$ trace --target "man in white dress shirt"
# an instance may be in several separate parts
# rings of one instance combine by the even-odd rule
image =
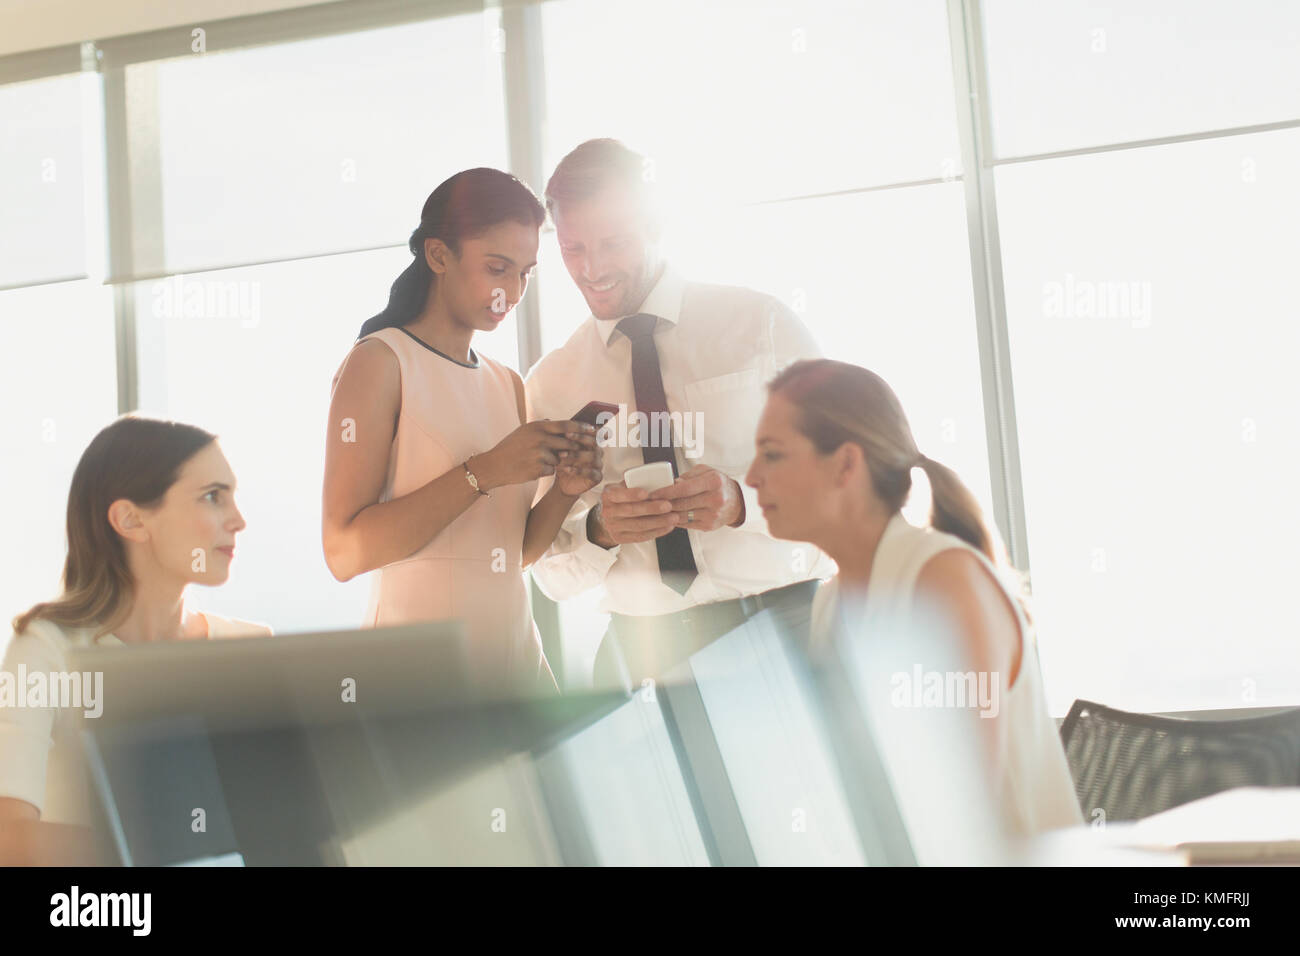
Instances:
[[[604,482],[579,498],[550,550],[532,568],[545,594],[559,602],[595,587],[603,588],[601,607],[612,619],[596,658],[595,685],[630,687],[669,668],[765,608],[797,640],[806,636],[816,580],[834,574],[833,564],[813,546],[772,539],[754,491],[741,483],[754,455],[754,433],[766,396],[765,383],[790,361],[820,356],[812,335],[790,309],[774,297],[747,289],[687,281],[663,260],[659,247],[659,227],[642,156],[613,139],[584,142],[561,161],[546,187],[546,200],[567,269],[592,312],[564,345],[544,356],[531,370],[525,384],[529,418],[569,419],[591,400],[621,406],[604,435]],[[625,487],[623,473],[651,460],[668,460],[677,478],[670,487],[651,493]]]

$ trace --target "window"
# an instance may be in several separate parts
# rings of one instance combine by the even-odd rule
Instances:
[[[4,210],[4,226],[0,230],[0,288],[61,280],[86,274],[85,214],[86,196],[83,179],[88,170],[85,154],[91,147],[86,134],[94,114],[83,108],[83,97],[98,92],[97,78],[72,74],[0,86],[0,127],[5,133],[5,148],[0,154],[0,209]]]
[[[1053,713],[1064,713],[1074,698],[1088,698],[1136,711],[1294,703],[1298,678],[1291,596],[1300,561],[1290,543],[1300,531],[1300,520],[1290,503],[1300,472],[1295,443],[1300,393],[1293,366],[1300,339],[1293,312],[1295,263],[1300,261],[1300,189],[1293,174],[1300,165],[1300,130],[1289,130],[1005,166],[996,175],[1032,575],[1043,667]]]
[[[596,0],[566,0],[542,6],[547,96],[547,171],[574,146],[591,137],[614,136],[645,153],[655,164],[652,171],[693,207],[713,199],[731,203],[858,188],[867,185],[936,178],[959,173],[946,15],[942,2],[901,3],[827,0],[796,4],[766,0],[600,2]]]
[[[392,280],[411,260],[405,249],[391,249],[166,278],[137,284],[134,295],[141,355],[140,410],[189,422],[216,433],[239,483],[235,498],[246,520],[230,582],[199,597],[202,607],[226,615],[267,622],[279,632],[340,629],[359,626],[369,591],[365,576],[340,585],[329,573],[322,552],[320,518],[326,427],[332,379],[351,346],[363,321],[381,308]]]
[[[145,184],[161,191],[165,263],[156,265],[174,272],[405,242],[417,224],[424,199],[444,179],[465,167],[506,165],[504,111],[499,54],[492,51],[482,15],[467,15],[292,43],[189,56],[128,67],[128,74],[155,71],[161,182]]]
[[[117,393],[112,291],[84,276],[100,269],[102,206],[100,78],[95,74],[68,74],[0,85],[0,124],[7,145],[0,155],[0,352],[0,492],[10,504],[6,541],[12,544],[0,554],[0,614],[4,624],[36,603],[57,597],[66,551],[66,508],[72,473],[87,443],[117,415]],[[8,638],[8,630],[0,630],[0,650]]]
[[[1033,0],[984,0],[983,11],[994,140],[998,156],[1015,156],[1288,120],[1300,117],[1300,5],[1284,0],[1239,0],[1227,6],[1214,0],[1129,0],[1121,4],[1089,0],[1044,3]]]
[[[0,293],[0,398],[5,412],[0,417],[0,488],[8,505],[4,548],[0,550],[0,650],[8,638],[8,621],[34,604],[57,596],[66,552],[66,506],[73,470],[90,440],[116,417],[117,398],[111,292],[100,284],[84,281],[42,285]]]
[[[754,287],[775,295],[801,315],[826,356],[861,365],[881,375],[899,395],[920,450],[956,470],[991,515],[989,478],[962,184],[940,184],[745,207],[678,238],[679,258],[688,274],[716,282]],[[914,494],[925,509],[916,520],[924,521],[929,506]]]

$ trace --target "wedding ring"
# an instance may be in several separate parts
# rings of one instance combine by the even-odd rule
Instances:
[[[686,516],[687,523],[692,523],[694,520],[694,512],[692,509],[688,509]]]

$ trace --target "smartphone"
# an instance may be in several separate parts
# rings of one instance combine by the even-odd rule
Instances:
[[[603,402],[591,401],[578,412],[570,417],[570,420],[585,423],[599,428],[617,415],[619,411],[619,405]],[[603,412],[610,413],[604,422],[598,421],[598,416]]]
[[[654,462],[628,469],[624,474],[624,481],[627,488],[643,488],[648,491],[652,491],[672,485],[675,481],[672,466],[669,462]]]

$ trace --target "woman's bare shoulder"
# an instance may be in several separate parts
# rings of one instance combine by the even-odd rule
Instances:
[[[342,382],[372,385],[390,379],[400,382],[400,364],[394,348],[386,341],[376,336],[372,336],[355,344],[344,359],[334,377],[333,384],[336,389]]]
[[[1018,669],[1021,639],[1019,620],[1005,589],[984,561],[971,549],[955,547],[940,551],[925,562],[917,578],[916,599],[926,601],[966,638],[970,645],[968,649],[982,662],[990,666],[1006,668],[1013,680]]]

